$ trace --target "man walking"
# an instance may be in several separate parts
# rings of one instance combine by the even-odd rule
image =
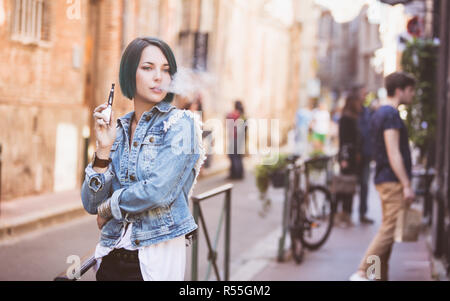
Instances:
[[[379,193],[382,204],[382,211],[383,217],[381,226],[368,248],[360,264],[358,271],[351,276],[349,280],[367,280],[367,278],[388,281],[388,263],[394,241],[394,233],[398,214],[401,209],[411,204],[415,197],[411,184],[411,174],[412,166],[406,126],[401,119],[397,108],[401,104],[410,104],[414,96],[415,78],[403,72],[396,72],[385,77],[385,85],[388,96],[387,101],[372,115],[371,125],[373,140],[374,157],[376,161],[376,169],[375,180],[376,188]],[[375,275],[368,275],[367,270],[375,263],[380,262],[379,268],[375,267]]]

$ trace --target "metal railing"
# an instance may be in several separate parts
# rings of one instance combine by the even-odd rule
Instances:
[[[202,226],[208,249],[208,253],[209,269],[212,265],[216,277],[219,282],[221,279],[217,263],[217,243],[223,221],[223,215],[225,212],[225,241],[224,250],[225,254],[224,259],[224,280],[228,281],[230,277],[230,253],[231,207],[231,191],[234,185],[230,184],[226,184],[206,192],[197,196],[192,197],[193,205],[193,212],[194,218],[199,227],[199,230]],[[212,244],[206,223],[200,203],[203,201],[223,193],[225,193],[224,208],[221,213],[221,216],[219,220],[218,230],[216,231],[216,235],[214,245]],[[198,232],[197,230],[197,237],[194,239],[192,247],[191,281],[198,281]],[[209,278],[209,270],[208,268],[207,278]]]

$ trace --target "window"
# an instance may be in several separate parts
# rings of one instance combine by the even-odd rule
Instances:
[[[26,44],[36,44],[43,41],[50,41],[50,15],[49,13],[50,9],[49,5],[50,1],[40,0],[12,0],[13,4],[13,12],[11,21],[12,29],[12,39],[20,41]]]

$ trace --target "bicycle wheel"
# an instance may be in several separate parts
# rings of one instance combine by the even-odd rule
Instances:
[[[323,245],[329,236],[331,232],[333,224],[335,208],[334,207],[331,195],[328,189],[322,186],[311,186],[308,192],[303,199],[301,203],[301,212],[304,217],[301,235],[301,241],[306,248],[313,250],[317,249]]]
[[[302,228],[303,224],[302,211],[300,210],[301,198],[303,197],[298,194],[294,194],[291,200],[290,207],[289,230],[291,242],[291,249],[292,255],[296,263],[299,264],[302,262],[304,254],[304,249],[301,237],[302,237]]]

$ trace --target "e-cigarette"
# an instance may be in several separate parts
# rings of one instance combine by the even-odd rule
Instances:
[[[113,83],[111,88],[108,100],[108,103],[107,108],[102,111],[102,114],[105,115],[105,116],[107,120],[107,124],[111,123],[110,122],[111,117],[112,107],[114,96],[114,90],[115,84]]]

